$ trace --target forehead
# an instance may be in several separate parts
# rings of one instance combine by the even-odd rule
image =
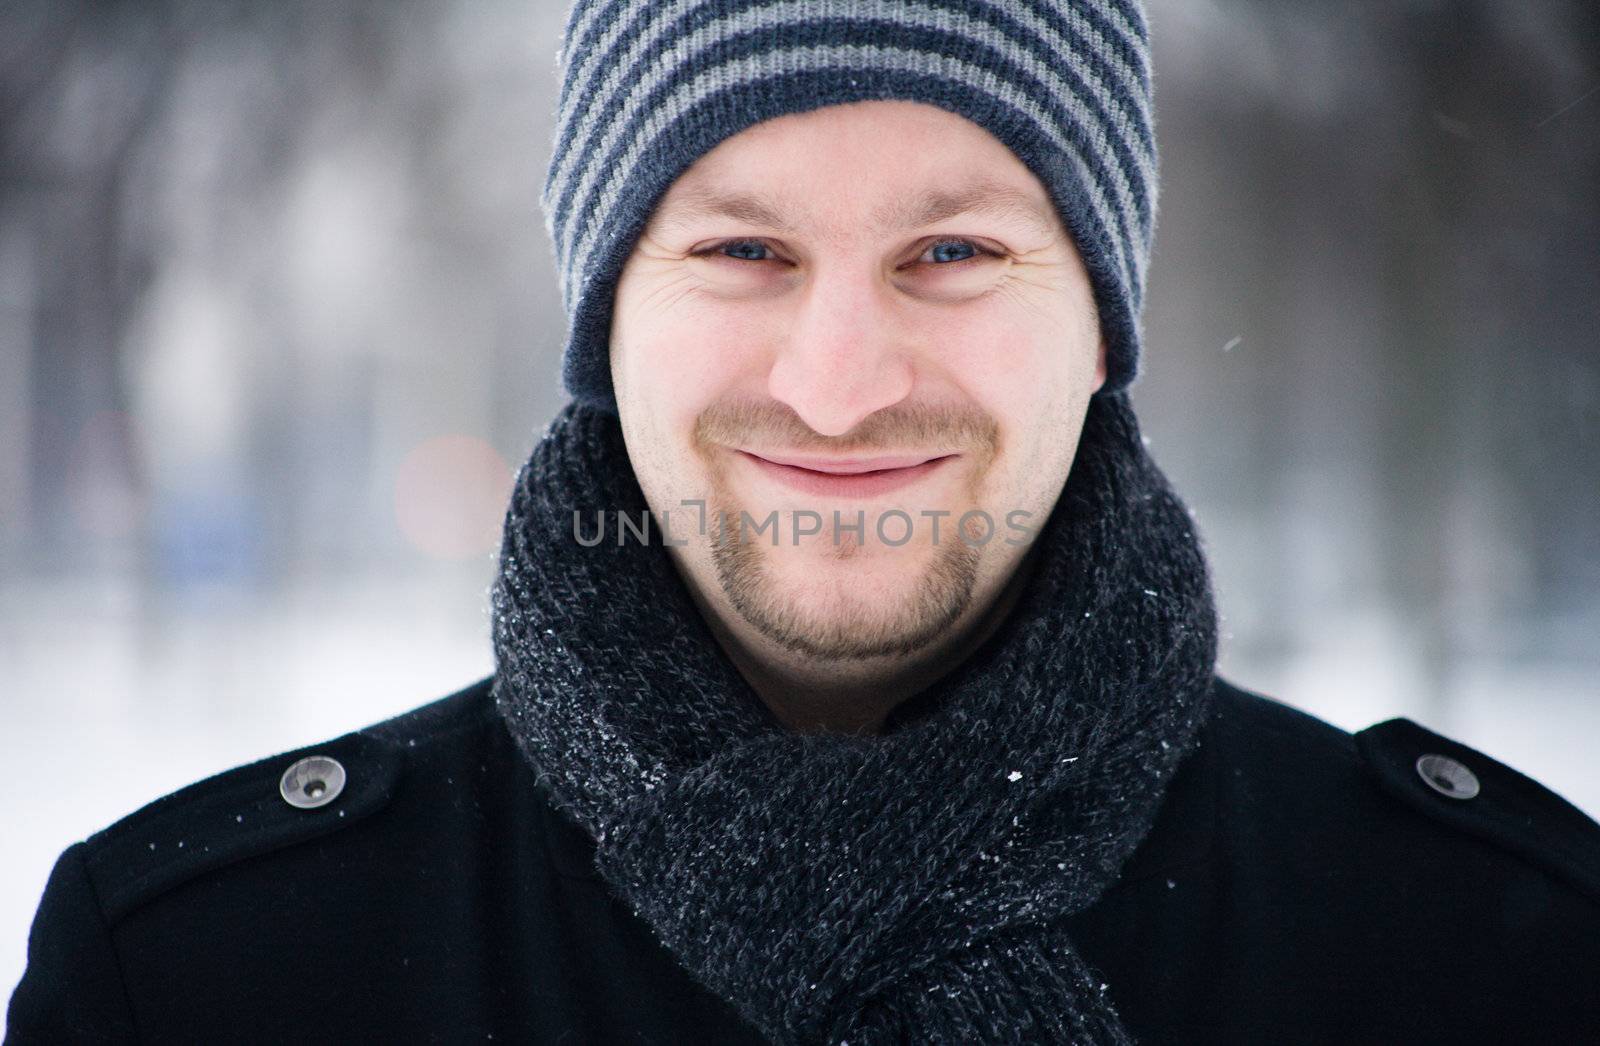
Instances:
[[[873,207],[866,219],[872,230],[886,233],[930,225],[962,215],[982,214],[1028,228],[1045,237],[1061,233],[1060,219],[1041,191],[1031,192],[1010,184],[979,176],[943,185],[926,186],[897,194]],[[728,218],[740,222],[786,232],[797,232],[809,207],[792,192],[747,190],[708,181],[693,184],[665,198],[657,212],[657,222],[666,227],[686,225],[710,218]]]
[[[1063,234],[1060,218],[1043,185],[1012,151],[985,129],[967,119],[925,103],[879,100],[830,106],[760,122],[727,139],[697,160],[674,182],[656,208],[657,225],[693,224],[708,218],[727,218],[788,233],[813,222],[817,215],[847,216],[855,227],[885,232],[931,224],[963,214],[986,214],[1043,235]]]

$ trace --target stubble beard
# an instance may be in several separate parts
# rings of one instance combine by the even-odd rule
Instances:
[[[854,536],[836,539],[827,528],[809,545],[797,547],[796,554],[822,556],[832,564],[830,590],[822,599],[804,600],[787,591],[771,569],[768,553],[778,550],[738,525],[741,518],[730,498],[718,497],[716,506],[727,525],[711,531],[710,552],[724,595],[747,622],[769,641],[806,658],[837,662],[912,656],[940,639],[971,605],[977,582],[981,549],[958,536],[945,533],[932,545],[933,556],[909,590],[883,603],[853,595],[849,572],[838,568],[864,553]],[[911,545],[889,546],[884,554],[910,553]]]
[[[799,598],[773,569],[773,542],[739,525],[745,520],[720,461],[719,446],[738,446],[762,434],[775,446],[820,446],[794,412],[775,404],[730,402],[706,410],[697,421],[694,440],[697,455],[707,463],[708,507],[723,524],[708,527],[710,553],[720,584],[729,603],[755,630],[779,647],[811,659],[838,663],[911,656],[937,643],[973,604],[983,549],[951,527],[931,529],[932,555],[913,583],[886,599],[863,594],[849,568],[850,560],[870,558],[861,543],[875,534],[876,516],[866,520],[863,533],[825,528],[794,553],[814,559],[826,579],[821,597]],[[975,408],[964,410],[917,405],[882,410],[864,423],[841,450],[936,444],[965,451],[970,474],[962,489],[966,500],[976,506],[982,483],[999,451],[999,435],[994,420]],[[921,552],[915,545],[886,545],[878,555],[901,555],[908,563]],[[793,533],[791,518],[780,513],[778,537]]]

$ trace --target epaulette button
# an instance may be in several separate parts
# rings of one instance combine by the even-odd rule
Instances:
[[[343,790],[346,782],[346,773],[342,764],[329,756],[314,755],[295,761],[283,774],[280,780],[280,794],[289,805],[301,809],[316,809],[334,801]]]
[[[1454,799],[1471,799],[1479,793],[1480,788],[1477,776],[1466,766],[1459,761],[1441,754],[1429,753],[1421,756],[1416,760],[1415,768],[1422,780],[1438,793]]]

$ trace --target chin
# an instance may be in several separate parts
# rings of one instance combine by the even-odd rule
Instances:
[[[726,549],[715,561],[724,594],[744,618],[772,642],[814,658],[845,660],[908,655],[937,640],[970,604],[977,575],[978,551],[962,542],[897,546],[866,545],[848,550],[833,547],[830,534],[807,544],[777,548],[748,546],[733,554]]]

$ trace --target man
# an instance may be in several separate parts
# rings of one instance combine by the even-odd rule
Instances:
[[[158,801],[62,855],[43,898],[9,1023],[16,1042],[285,1040],[594,1042],[1582,1042],[1600,1023],[1600,825],[1496,760],[1399,718],[1350,734],[1215,678],[1216,618],[1204,557],[1190,517],[1144,449],[1127,391],[1139,367],[1139,305],[1156,204],[1144,16],[1129,1],[578,3],[567,26],[561,122],[544,198],[571,316],[564,377],[574,397],[535,446],[511,500],[494,600],[495,677],[394,721],[230,772]]]

